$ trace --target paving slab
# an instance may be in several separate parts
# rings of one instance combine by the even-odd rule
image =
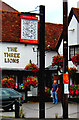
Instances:
[[[63,113],[62,104],[61,103],[55,104],[54,104],[51,102],[46,102],[45,105],[45,120],[53,120],[57,117],[55,116],[58,116],[58,118],[62,118]],[[39,120],[39,103],[37,102],[32,102],[30,103],[29,101],[28,103],[24,103],[22,106],[22,107],[26,120]],[[75,103],[69,103],[68,106],[68,116],[70,120],[72,119],[70,118],[74,118],[71,120],[79,120],[79,104]],[[8,119],[15,120],[20,120],[20,118],[18,119],[14,119],[15,117],[15,112],[14,111],[10,112],[9,111],[7,112],[3,112],[5,111],[1,112],[0,110],[0,116],[4,116],[2,118],[2,120],[10,120]],[[7,119],[6,117],[7,115]],[[42,118],[41,120],[43,120]]]
[[[78,118],[74,118],[64,119],[59,118],[61,119],[49,118],[44,119],[34,118],[28,118],[24,119],[16,118],[18,119],[10,118],[3,118],[0,120],[79,120]]]

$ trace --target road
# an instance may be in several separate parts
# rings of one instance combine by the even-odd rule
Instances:
[[[61,118],[63,114],[62,104],[61,103],[55,104],[54,104],[51,102],[46,102],[45,105],[45,118],[55,118],[57,115],[59,119],[60,118]],[[27,102],[29,103],[24,103],[22,106],[23,111],[25,116],[25,118],[39,118],[39,103],[37,102]],[[68,117],[71,118],[79,118],[79,104],[75,103],[69,103],[68,106]],[[15,117],[15,112],[11,111],[13,112],[4,112],[1,108],[0,111],[0,116],[4,116]]]

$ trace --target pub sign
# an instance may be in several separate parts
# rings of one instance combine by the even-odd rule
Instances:
[[[38,44],[38,17],[34,16],[22,15],[20,16],[21,20],[21,35],[20,42],[29,43],[33,43]]]

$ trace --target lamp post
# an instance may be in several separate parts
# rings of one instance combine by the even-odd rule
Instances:
[[[39,48],[37,47],[35,51],[35,46],[31,47],[33,48],[33,52],[37,52],[37,65],[38,67],[38,63],[39,57],[38,59],[39,55]]]
[[[33,52],[37,52],[37,67],[39,64],[39,45],[36,49],[35,46],[32,47],[33,51]],[[50,45],[46,46],[51,49]],[[46,53],[50,52],[50,50],[46,52],[45,53],[46,56]]]

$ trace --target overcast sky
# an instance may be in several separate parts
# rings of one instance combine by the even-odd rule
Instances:
[[[5,2],[17,10],[21,12],[27,12],[35,10],[40,10],[38,9],[40,8],[36,6],[42,5],[45,5],[45,20],[46,22],[57,23],[63,23],[63,0],[1,0]],[[77,7],[77,2],[78,4],[79,0],[68,0],[68,14],[70,11],[72,6],[73,7]],[[37,9],[35,9],[36,7],[37,7]]]

